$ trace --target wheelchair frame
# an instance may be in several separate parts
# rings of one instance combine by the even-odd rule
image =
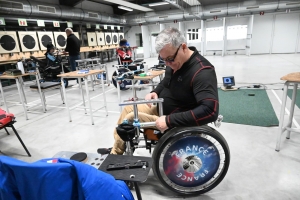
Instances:
[[[152,155],[154,160],[153,169],[154,173],[164,187],[181,195],[195,195],[202,194],[211,190],[221,182],[225,176],[228,170],[230,162],[230,151],[227,142],[223,136],[213,128],[206,125],[197,127],[182,127],[174,128],[168,131],[157,141],[153,141],[147,142],[147,138],[144,138],[147,146],[139,146],[140,140],[140,128],[144,128],[155,127],[155,122],[147,122],[139,123],[137,104],[158,103],[159,105],[159,116],[163,116],[163,106],[162,108],[163,99],[158,99],[121,102],[120,106],[132,105],[134,114],[133,125],[136,129],[134,137],[128,141],[125,141],[126,143],[125,155],[133,155],[135,148],[142,148],[146,147],[151,153],[152,144],[156,144]],[[185,149],[174,150],[174,146],[180,146],[187,144],[187,140],[191,140],[188,144],[193,143],[192,147],[186,146],[187,150],[184,152]],[[223,117],[221,115],[215,123],[215,126],[219,127]],[[191,148],[193,148],[193,153],[188,154],[188,147],[191,152]],[[169,164],[170,162],[174,162],[175,159],[177,164]],[[124,121],[123,124],[129,123],[128,121]],[[165,172],[171,169],[171,172]]]

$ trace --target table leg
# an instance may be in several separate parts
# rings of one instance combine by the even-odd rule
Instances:
[[[104,83],[103,77],[102,75],[101,81],[103,96],[104,104],[106,112],[106,116],[108,116],[107,104],[106,100],[106,96],[105,92]],[[103,75],[103,74],[104,73],[100,74]]]
[[[94,82],[95,78],[94,80],[94,75],[91,75],[91,79],[92,89],[94,92]]]
[[[72,122],[71,115],[68,104],[67,99],[65,86],[64,88],[64,78],[61,78],[61,85],[63,92],[64,98],[68,113],[69,117],[69,122]]]
[[[142,198],[140,190],[137,182],[134,182],[134,186],[136,191],[137,198],[138,200],[142,200]]]
[[[22,94],[22,90],[20,85],[19,78],[16,78],[16,82],[19,94],[21,101],[23,107],[26,120],[28,120],[27,110],[26,107],[25,103],[23,99],[24,96]]]
[[[277,139],[276,147],[275,149],[276,151],[280,151],[281,136],[284,131],[283,127],[285,111],[286,102],[287,98],[287,95],[289,84],[288,80],[284,85],[284,89],[282,98],[282,102],[280,114],[279,123]]]
[[[42,93],[39,79],[38,74],[34,75],[36,76],[36,81],[37,79],[36,83],[37,82],[39,94],[41,101],[44,113],[46,112],[46,108],[44,100],[42,96]]]
[[[83,104],[85,112],[85,114],[87,114],[85,101],[83,91],[81,78],[78,78],[79,86],[81,94],[83,100]],[[85,81],[85,85],[86,84],[89,82],[87,81]],[[84,79],[86,80],[86,78]]]
[[[0,88],[2,97],[6,111],[7,112],[9,112],[8,107],[6,103],[6,102],[4,94],[2,84],[0,79]]]
[[[109,87],[110,83],[109,76],[108,74],[107,65],[105,64],[106,78],[106,82],[108,85]]]
[[[89,97],[88,82],[88,78],[86,77],[84,77],[85,81],[86,93],[89,106],[90,113],[92,124],[93,125],[94,125],[93,114],[91,103],[90,97]]]
[[[116,81],[117,88],[118,94],[118,98],[120,104],[121,102],[121,98],[120,91],[120,87],[119,83],[117,79],[115,79]],[[120,112],[121,114],[122,110],[122,106],[119,106]]]
[[[298,84],[296,83],[294,83],[292,98],[291,104],[290,107],[290,113],[288,123],[286,126],[286,127],[291,128],[292,126],[292,122],[294,114],[295,103],[297,94],[297,90]],[[290,132],[292,132],[288,130],[287,133],[286,138],[289,139],[290,139]]]
[[[24,99],[25,104],[27,104],[27,102],[24,90],[24,85],[23,78],[21,77],[19,77],[20,84],[22,92]]]

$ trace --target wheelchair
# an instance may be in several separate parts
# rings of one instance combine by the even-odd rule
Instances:
[[[135,60],[131,63],[127,63],[126,61],[124,65],[119,64],[122,62],[120,61],[118,61],[118,65],[113,65],[116,69],[112,75],[112,80],[113,84],[117,89],[117,81],[120,87],[120,90],[128,90],[129,88],[125,86],[130,85],[132,85],[132,81],[127,79],[128,78],[120,80],[122,79],[119,78],[118,80],[118,77],[123,77],[124,75],[122,74],[130,74],[131,72],[136,74],[138,72],[143,69],[144,69],[143,60],[144,59],[138,59],[136,60]],[[134,83],[135,84],[137,81],[134,82]]]
[[[151,152],[152,147],[155,147],[152,156],[154,161],[152,169],[156,177],[164,187],[180,195],[189,195],[193,196],[205,193],[216,187],[224,178],[228,170],[230,161],[230,152],[229,147],[224,137],[217,131],[213,128],[207,125],[192,127],[177,127],[167,131],[163,134],[152,128],[155,127],[155,122],[149,122],[139,123],[137,104],[159,103],[159,115],[162,116],[162,105],[163,99],[152,100],[129,101],[118,104],[121,106],[133,105],[134,111],[134,119],[131,125],[126,120],[116,128],[119,136],[125,141],[126,149],[124,154],[129,155],[133,155],[135,149],[140,148],[146,148]],[[215,123],[215,126],[219,127],[222,120],[222,115],[218,119]],[[140,129],[144,129],[144,138],[140,137]],[[146,145],[139,145],[143,138]]]
[[[63,65],[61,66],[60,62],[56,64],[58,65],[52,66],[47,66],[47,63],[44,61],[32,56],[29,57],[35,62],[35,67],[37,67],[41,76],[41,82],[59,82],[62,80],[56,75],[58,75],[62,72],[66,73],[71,71]],[[68,80],[66,79],[64,79],[64,85],[66,89],[68,86]]]

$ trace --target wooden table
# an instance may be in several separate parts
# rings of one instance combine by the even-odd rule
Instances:
[[[63,86],[64,80],[62,79],[67,78],[76,78],[78,79],[79,87],[81,92],[85,114],[87,113],[85,109],[89,109],[91,118],[92,125],[94,125],[93,114],[92,105],[91,107],[91,102],[89,94],[88,83],[88,76],[90,76],[100,74],[104,72],[104,70],[89,70],[89,72],[85,74],[78,74],[78,71],[74,71],[58,75],[56,76],[61,77],[61,82]],[[106,98],[105,94],[104,83],[103,79],[101,79],[103,96],[104,104],[104,106],[96,110],[102,109],[101,108],[105,107],[106,113],[106,117],[108,114],[106,102]],[[82,85],[81,86],[81,81],[82,77],[84,80],[86,89],[86,93],[88,102],[88,108],[86,107],[85,102]],[[69,121],[72,122],[70,110],[68,104],[66,93],[66,89],[63,87],[62,86],[65,101],[69,116]]]

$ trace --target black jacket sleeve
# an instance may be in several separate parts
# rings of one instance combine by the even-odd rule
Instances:
[[[71,48],[71,44],[72,42],[70,37],[68,37],[67,40],[67,42],[65,50],[66,52],[70,52]]]
[[[205,67],[198,72],[193,80],[192,79],[191,85],[194,95],[196,99],[197,103],[193,109],[182,112],[177,113],[173,113],[166,116],[166,122],[169,128],[173,127],[188,126],[197,126],[206,124],[212,122],[216,120],[218,116],[219,106],[218,98],[217,81],[215,71],[213,67]]]

